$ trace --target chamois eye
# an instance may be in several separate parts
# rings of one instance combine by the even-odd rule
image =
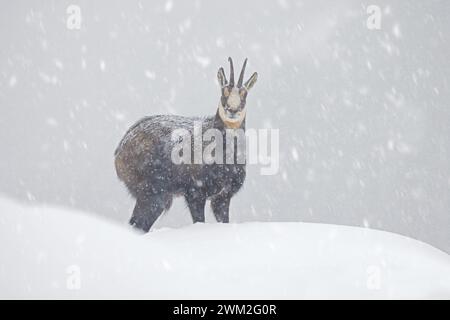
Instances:
[[[241,89],[239,92],[239,94],[241,98],[245,96],[246,92],[246,90],[245,89]]]

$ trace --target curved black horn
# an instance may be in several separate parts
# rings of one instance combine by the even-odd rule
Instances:
[[[247,62],[247,58],[246,58],[243,65],[239,78],[238,82],[237,87],[242,87],[243,80],[246,66]]]
[[[230,78],[229,85],[233,87],[234,85],[234,73],[233,62],[231,58],[231,57],[228,58],[230,65]]]

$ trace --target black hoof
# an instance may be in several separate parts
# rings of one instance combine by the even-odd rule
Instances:
[[[150,229],[150,226],[147,225],[149,224],[144,222],[146,221],[143,221],[134,217],[132,217],[129,222],[129,223],[134,229],[144,233],[148,233]]]

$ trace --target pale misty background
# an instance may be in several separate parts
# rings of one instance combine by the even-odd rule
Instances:
[[[254,128],[280,128],[280,170],[276,176],[260,176],[258,166],[250,166],[244,188],[232,201],[231,221],[304,221],[362,226],[391,231],[425,241],[450,253],[450,82],[450,1],[156,1],[2,1],[0,25],[0,194],[34,205],[44,204],[78,208],[124,224],[129,219],[134,203],[116,177],[113,164],[114,150],[127,128],[143,116],[154,114],[208,115],[215,113],[219,97],[216,73],[221,65],[228,70],[227,57],[232,55],[238,70],[245,56],[249,58],[247,76],[257,70],[260,78],[247,99],[247,126]],[[191,223],[190,215],[180,199],[156,226],[177,227]],[[372,4],[379,5],[382,10],[381,30],[368,30],[366,7]],[[66,28],[67,8],[71,3],[80,6],[82,18],[80,31]]]

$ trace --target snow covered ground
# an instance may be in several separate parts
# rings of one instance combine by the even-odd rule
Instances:
[[[450,298],[450,256],[424,243],[391,233],[353,227],[300,223],[259,223],[194,225],[178,229],[160,229],[145,235],[136,234],[127,226],[112,224],[94,216],[59,208],[27,207],[4,198],[0,202],[0,298],[221,298],[419,298]]]

